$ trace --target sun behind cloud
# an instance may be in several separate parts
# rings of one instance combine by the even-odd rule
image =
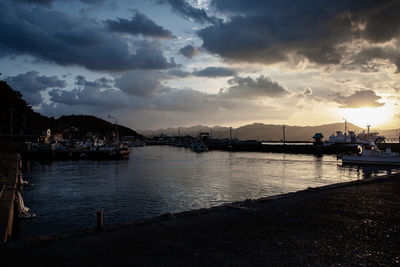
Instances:
[[[342,117],[348,121],[360,127],[365,128],[367,124],[373,127],[379,127],[383,126],[389,122],[393,116],[391,110],[386,106],[375,108],[368,107],[356,108],[346,108],[340,110]]]

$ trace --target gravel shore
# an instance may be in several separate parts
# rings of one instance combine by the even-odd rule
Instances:
[[[81,230],[67,235],[27,239],[23,241],[13,242],[0,249],[1,266],[22,265],[55,266],[65,265],[78,266],[124,266],[128,265],[163,266],[171,266],[238,265],[243,266],[290,265],[400,265],[400,174],[372,180],[365,180],[319,188],[313,188],[295,193],[269,198],[239,202],[214,208],[161,216],[145,221],[122,225],[106,227],[104,231]]]

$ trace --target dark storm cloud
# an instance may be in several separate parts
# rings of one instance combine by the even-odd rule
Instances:
[[[215,97],[213,97],[198,91],[190,89],[185,89],[177,90],[173,89],[171,90],[167,90],[164,94],[157,97],[152,100],[149,106],[151,109],[156,110],[182,111],[191,112],[206,109],[215,104]]]
[[[381,103],[377,101],[381,99],[381,97],[377,95],[374,91],[370,90],[359,90],[361,91],[356,91],[356,92],[349,96],[336,95],[335,97],[335,101],[340,104],[339,108],[351,108],[372,107],[379,107],[385,105],[385,103]]]
[[[140,34],[144,36],[149,36],[157,38],[172,39],[174,37],[170,31],[165,29],[161,26],[158,25],[153,21],[145,15],[135,11],[134,14],[130,20],[122,18],[118,18],[117,20],[106,20],[105,23],[110,29],[112,31],[122,33],[127,33],[132,35],[136,35]]]
[[[108,89],[102,90],[99,88],[95,88],[85,87],[82,89],[74,89],[70,91],[65,90],[55,89],[49,91],[50,100],[56,103],[68,105],[70,106],[83,105],[88,107],[93,106],[97,106],[102,108],[113,109],[122,108],[127,106],[127,96],[123,93],[114,89]]]
[[[63,88],[66,86],[66,82],[64,80],[60,80],[57,76],[39,76],[39,73],[35,71],[26,72],[26,73],[8,77],[5,80],[13,89],[21,92],[25,100],[31,105],[39,105],[43,100],[40,92],[50,88]]]
[[[216,109],[222,106],[228,108],[232,106],[234,101],[230,100],[226,100],[219,98],[215,95],[208,95],[204,93],[190,89],[182,89],[164,88],[162,93],[154,95],[150,97],[144,97],[134,96],[125,92],[112,89],[108,89],[104,90],[84,88],[85,89],[76,89],[69,91],[56,89],[49,91],[50,99],[53,102],[49,104],[42,104],[41,110],[44,114],[56,116],[60,114],[73,114],[80,113],[84,114],[96,112],[103,113],[105,105],[108,112],[115,110],[128,109],[131,111],[143,110],[162,111],[171,111],[194,112],[201,110],[207,110]],[[241,101],[243,104],[245,101]]]
[[[80,1],[85,3],[88,4],[96,4],[104,2],[104,0],[80,0]]]
[[[201,111],[220,111],[221,109],[228,110],[251,109],[259,106],[258,104],[251,101],[251,99],[241,98],[231,98],[225,97],[220,94],[209,94],[188,88],[184,89],[164,88],[162,94],[159,94],[151,98],[146,99],[147,103],[144,109],[150,109],[156,111],[176,111],[194,113]]]
[[[361,52],[354,56],[351,62],[344,66],[346,68],[360,68],[364,71],[378,71],[379,69],[378,64],[374,64],[373,61],[375,59],[379,59],[386,60],[392,63],[396,66],[398,73],[400,70],[400,45],[398,48],[390,45],[383,47],[369,47],[362,50]]]
[[[193,72],[193,73],[195,76],[204,77],[213,77],[211,78],[220,77],[235,76],[236,74],[237,73],[233,70],[222,67],[207,67],[207,68]]]
[[[157,2],[162,3],[166,3],[170,5],[171,6],[173,11],[181,15],[186,18],[195,20],[196,21],[200,23],[215,23],[219,21],[219,20],[213,17],[209,17],[205,11],[206,10],[194,7],[184,0],[160,0]]]
[[[115,79],[102,78],[90,81],[81,75],[75,76],[75,86],[73,90],[54,89],[49,91],[51,103],[47,104],[43,103],[39,111],[46,115],[57,116],[61,114],[104,114],[104,107],[109,112],[118,110],[152,112],[183,112],[197,116],[205,111],[219,112],[233,110],[251,113],[257,111],[270,109],[253,100],[258,97],[284,97],[288,92],[278,84],[263,76],[256,79],[236,77],[230,80],[231,87],[227,91],[214,94],[209,94],[188,88],[180,89],[166,87],[159,82],[165,79],[169,79],[169,74],[157,71],[131,71]]]
[[[234,70],[222,67],[206,67],[206,68],[199,70],[195,70],[192,72],[188,72],[177,69],[169,70],[167,73],[169,76],[183,78],[191,76],[204,77],[214,78],[221,77],[235,76],[236,75],[236,71]]]
[[[248,77],[236,77],[228,81],[228,83],[233,85],[221,93],[221,96],[231,98],[243,98],[266,97],[281,97],[287,95],[289,92],[284,88],[276,82],[274,82],[268,77],[262,75],[255,79]]]
[[[149,99],[147,106],[153,110],[165,111],[174,111],[191,112],[195,113],[200,111],[204,111],[239,110],[258,110],[267,108],[252,100],[257,97],[284,97],[288,92],[278,84],[270,81],[268,78],[261,76],[258,79],[254,80],[250,78],[236,78],[230,81],[236,85],[229,88],[228,91],[215,94],[208,94],[191,89],[180,89],[166,88],[163,93]]]
[[[109,31],[98,23],[87,18],[74,17],[58,11],[44,9],[40,7],[29,9],[22,6],[0,2],[0,36],[1,34],[0,44],[8,49],[14,55],[31,55],[40,59],[56,63],[60,65],[80,65],[92,70],[115,71],[121,71],[133,69],[163,69],[177,66],[174,62],[167,61],[161,51],[157,48],[157,44],[144,41],[133,42],[133,47],[120,35]]]
[[[126,93],[130,95],[141,97],[148,97],[153,96],[161,89],[161,85],[160,80],[165,75],[160,72],[156,71],[142,71],[138,70],[136,71],[131,71],[126,73],[120,77],[116,79],[116,86],[121,90]]]
[[[316,0],[302,1],[294,1],[288,0],[278,1],[268,0],[264,1],[214,0],[211,5],[216,12],[228,16],[226,21],[209,26],[197,32],[203,40],[203,47],[209,51],[217,54],[226,59],[249,62],[272,63],[287,61],[290,57],[297,56],[305,57],[311,61],[320,64],[338,64],[342,62],[343,56],[346,51],[346,45],[355,40],[366,40],[372,43],[388,41],[399,36],[400,27],[400,18],[399,14],[400,2],[396,1],[357,0],[351,1],[320,1]]]
[[[190,76],[192,74],[189,72],[183,71],[179,69],[171,69],[173,70],[169,70],[167,73],[169,76],[183,78]]]
[[[42,5],[48,7],[50,7],[55,0],[15,0],[13,1],[22,2],[28,4],[37,4]],[[88,4],[97,4],[102,2],[105,0],[79,0],[82,2]]]
[[[80,86],[93,88],[106,89],[112,88],[115,82],[113,79],[109,79],[105,77],[100,78],[93,81],[87,81],[85,77],[81,75],[79,75],[75,77],[76,83],[75,81],[75,85]]]
[[[199,50],[193,46],[192,45],[188,45],[184,47],[179,50],[179,53],[186,57],[191,58],[192,58],[199,53]]]
[[[366,23],[365,29],[363,33],[365,38],[375,43],[379,43],[389,41],[393,38],[399,38],[400,34],[400,1],[377,1],[378,5],[376,6],[376,10],[372,10],[367,13],[362,21]]]
[[[23,2],[29,4],[38,4],[46,6],[51,6],[51,4],[56,0],[16,0],[16,2]]]
[[[124,93],[113,88],[114,80],[103,77],[90,82],[82,75],[75,76],[75,82],[76,88],[72,90],[68,90],[54,89],[49,92],[50,100],[55,104],[61,104],[71,106],[101,107],[102,108],[106,107],[112,109],[122,108],[127,106],[129,102],[129,97]],[[55,107],[50,105],[47,108]]]

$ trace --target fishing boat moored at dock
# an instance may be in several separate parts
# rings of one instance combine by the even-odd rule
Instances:
[[[390,165],[400,165],[400,158],[399,153],[392,152],[390,148],[388,148],[384,151],[380,150],[377,145],[373,142],[369,143],[371,144],[366,145],[358,146],[359,151],[360,151],[358,155],[341,155],[342,163],[345,164],[369,164]]]

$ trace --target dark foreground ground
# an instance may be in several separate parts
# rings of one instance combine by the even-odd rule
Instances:
[[[400,265],[400,176],[392,176],[387,178],[317,189],[311,189],[281,197],[277,199],[262,199],[255,201],[246,201],[206,210],[163,216],[146,221],[117,227],[110,227],[103,232],[87,231],[49,238],[38,238],[11,243],[0,249],[0,266],[26,265],[32,266],[59,266],[63,265],[80,266],[96,265],[101,266],[146,265],[155,266],[178,265],[193,266],[216,265],[240,265],[244,266],[265,265],[396,265]]]

